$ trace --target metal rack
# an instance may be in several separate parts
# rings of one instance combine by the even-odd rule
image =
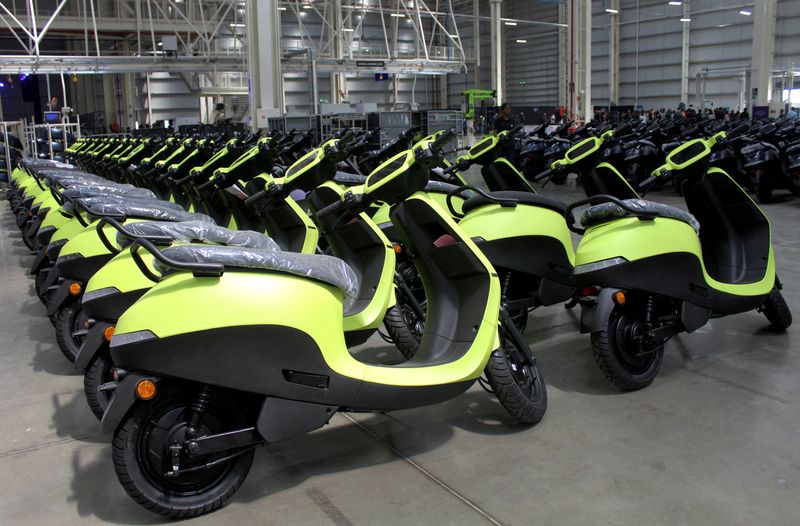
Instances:
[[[24,131],[24,123],[21,121],[2,121],[0,124],[0,134],[2,134],[2,140],[0,143],[3,147],[2,155],[5,162],[5,172],[6,176],[9,180],[13,169],[13,165],[10,153],[12,149],[8,137],[9,131],[13,130],[14,135],[19,139],[23,147],[22,156],[25,152]]]
[[[344,113],[340,114],[320,115],[321,133],[321,140],[327,140],[344,130],[363,131],[367,131],[367,118],[364,114],[358,113]]]
[[[32,153],[36,158],[42,153],[48,154],[51,160],[55,158],[52,146],[53,141],[53,129],[62,131],[62,138],[54,142],[63,142],[63,150],[65,151],[70,146],[69,139],[69,133],[72,132],[77,141],[81,136],[80,120],[78,116],[76,123],[63,122],[56,124],[26,124],[25,136],[26,142],[30,147]],[[47,136],[48,148],[49,152],[39,152],[37,137],[37,130],[45,128]]]
[[[385,112],[371,113],[367,115],[367,119],[368,129],[372,130],[379,127],[381,130],[380,146],[382,147],[393,140],[402,132],[412,127],[412,113],[409,111],[401,112]]]
[[[426,134],[431,134],[441,130],[455,129],[457,135],[456,146],[449,149],[461,149],[465,144],[465,139],[463,131],[464,118],[462,110],[426,110],[422,116],[422,121],[423,129]],[[455,152],[447,156],[449,160],[453,160],[457,155]]]

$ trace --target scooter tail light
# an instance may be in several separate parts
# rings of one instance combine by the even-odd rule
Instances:
[[[583,287],[580,292],[580,296],[584,297],[588,297],[597,295],[600,291],[600,288],[595,286],[591,286],[587,287]]]

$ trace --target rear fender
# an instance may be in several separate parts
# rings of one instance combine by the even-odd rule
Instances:
[[[136,394],[136,387],[139,381],[146,378],[151,380],[158,385],[160,378],[134,373],[129,373],[118,385],[101,421],[101,433],[105,434],[114,432],[135,404],[139,399]]]
[[[603,288],[597,295],[592,303],[587,301],[582,303],[580,327],[581,334],[592,333],[602,330],[604,326],[615,306],[612,297],[614,293],[620,290],[615,288]]]

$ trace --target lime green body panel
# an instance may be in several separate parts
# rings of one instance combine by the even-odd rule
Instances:
[[[44,205],[48,208],[52,208],[54,204],[56,207],[59,206],[55,200],[51,192],[42,192],[35,197],[32,206],[39,205],[40,209],[44,209],[42,205]]]
[[[575,266],[576,258],[569,229],[563,215],[551,210],[540,207],[520,205],[516,207],[503,207],[497,204],[490,204],[471,211],[459,224],[470,238],[480,237],[487,241],[530,236],[545,236],[557,239],[563,246],[569,261]]]
[[[376,211],[372,214],[371,218],[376,224],[381,225],[391,222],[390,216],[389,215],[391,207],[384,203],[379,206]]]
[[[103,243],[97,233],[97,222],[95,221],[71,237],[64,246],[61,251],[59,257],[71,254],[79,254],[84,257],[89,257],[101,255],[110,253],[108,249]],[[109,225],[104,225],[103,231],[108,240],[116,247],[120,248],[116,241],[117,230],[113,227]],[[141,220],[130,219],[122,224],[127,224],[140,222]]]
[[[68,219],[66,223],[57,230],[53,235],[51,239],[51,243],[57,241],[70,239],[85,228],[77,218],[73,217]]]
[[[709,287],[722,292],[742,296],[756,296],[768,294],[774,286],[775,280],[774,258],[771,245],[767,270],[763,278],[756,283],[742,284],[730,284],[717,281],[708,275],[703,260],[700,240],[691,226],[682,221],[666,218],[656,218],[651,221],[642,221],[637,218],[628,217],[606,223],[587,229],[576,250],[576,266],[619,257],[632,261],[673,253],[686,253],[694,255],[700,263],[706,283]]]
[[[285,204],[289,206],[292,210],[303,223],[305,227],[305,237],[301,252],[307,254],[315,254],[319,240],[319,231],[314,223],[308,215],[290,196],[285,199]]]
[[[238,226],[235,217],[232,215],[229,221],[227,228],[234,230],[238,230]]]
[[[621,175],[617,169],[612,165],[606,162],[603,162],[598,164],[596,168],[603,168],[609,170],[615,174],[625,185],[630,191],[634,195],[639,195],[637,191],[631,187],[629,183],[625,177]]]
[[[15,167],[12,171],[12,175],[11,176],[13,180],[18,181],[22,180],[27,174],[19,167]]]
[[[75,218],[66,215],[61,211],[60,207],[50,208],[40,226],[40,230],[49,227],[54,227],[59,229]]]
[[[92,276],[85,288],[86,292],[94,291],[107,288],[115,288],[122,293],[132,292],[138,290],[148,290],[156,284],[143,275],[132,258],[130,250],[125,249],[114,257]],[[143,259],[150,269],[154,272],[153,262],[154,258],[145,251],[140,251]]]

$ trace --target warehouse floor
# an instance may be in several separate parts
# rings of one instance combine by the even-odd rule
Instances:
[[[668,344],[663,370],[653,385],[641,392],[621,394],[605,380],[591,357],[588,337],[577,332],[577,314],[558,306],[533,312],[527,334],[548,382],[550,405],[545,420],[533,428],[510,425],[497,401],[477,387],[449,403],[385,415],[336,415],[329,426],[311,434],[261,449],[246,482],[228,507],[193,524],[438,524],[503,524],[798,525],[800,505],[800,322],[786,334],[770,333],[764,316],[755,312],[713,321],[696,333],[676,337]],[[98,424],[84,402],[82,376],[75,374],[56,346],[52,328],[25,272],[31,260],[4,200],[0,202],[0,471],[0,524],[148,524],[162,522],[128,498],[116,479],[110,457],[109,436],[98,435]],[[766,208],[772,221],[777,261],[787,300],[800,319],[800,200],[786,199]],[[567,187],[548,186],[543,192],[571,201],[581,196],[571,180]],[[390,357],[395,351],[375,336],[362,351]],[[682,204],[671,192],[661,191],[653,196],[656,200]]]

